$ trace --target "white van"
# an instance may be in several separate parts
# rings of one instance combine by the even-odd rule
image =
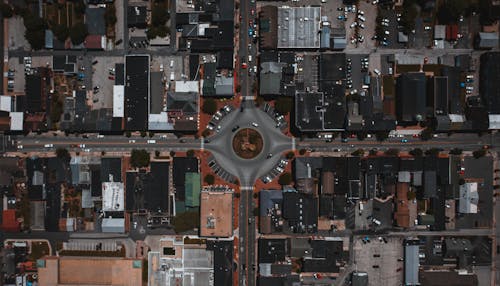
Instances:
[[[156,140],[147,140],[147,143],[150,144],[155,144],[156,142]]]

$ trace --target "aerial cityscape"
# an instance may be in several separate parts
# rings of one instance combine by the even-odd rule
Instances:
[[[3,77],[0,86],[0,286],[491,286],[500,285],[500,0],[0,0],[0,47],[4,60],[0,62]]]

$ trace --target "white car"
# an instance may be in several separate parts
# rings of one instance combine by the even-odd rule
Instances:
[[[353,22],[350,26],[350,28],[355,28],[353,27],[357,26],[357,22]]]
[[[129,143],[135,143],[137,141],[133,140],[129,140]]]
[[[23,148],[23,145],[19,145],[16,147],[20,150],[24,149]]]
[[[79,147],[81,148],[85,148],[85,144],[80,144]]]
[[[53,146],[53,144],[45,144],[44,147],[47,148],[52,148]]]
[[[260,126],[255,122],[252,122],[251,125],[255,127],[256,127]]]

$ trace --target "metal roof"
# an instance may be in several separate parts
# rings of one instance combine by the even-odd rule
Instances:
[[[320,36],[319,31],[320,25],[321,7],[278,7],[278,41],[277,48],[294,48],[298,49],[302,48],[320,48]]]
[[[419,285],[418,281],[419,261],[419,246],[417,245],[406,245],[405,248],[405,285]]]

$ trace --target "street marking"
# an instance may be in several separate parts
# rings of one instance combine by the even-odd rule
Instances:
[[[200,137],[200,143],[201,141],[200,146],[201,151],[205,150],[204,149],[204,137]]]
[[[295,151],[296,149],[296,142],[295,137],[292,137],[292,150]]]

